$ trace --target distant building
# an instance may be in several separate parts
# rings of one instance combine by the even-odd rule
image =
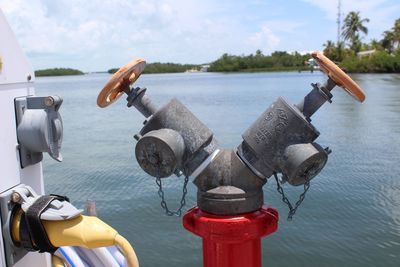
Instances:
[[[305,62],[305,65],[310,66],[311,72],[312,70],[316,70],[320,69],[319,66],[314,58],[310,58],[309,60]]]
[[[208,72],[208,68],[209,70],[210,65],[202,65],[200,69],[200,72]]]
[[[367,56],[369,57],[376,52],[376,49],[374,49],[372,50],[362,51],[357,53],[357,57],[360,58]]]

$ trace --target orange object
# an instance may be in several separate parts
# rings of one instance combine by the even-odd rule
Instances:
[[[322,70],[339,86],[346,90],[347,92],[357,100],[361,102],[365,101],[365,94],[364,92],[357,83],[334,63],[320,52],[313,52],[311,55],[317,62]]]
[[[115,101],[124,93],[124,89],[134,83],[139,77],[143,71],[146,65],[146,61],[142,58],[138,58],[133,60],[126,64],[122,67],[114,74],[101,91],[98,96],[97,101],[97,105],[102,108],[106,107],[111,104]]]

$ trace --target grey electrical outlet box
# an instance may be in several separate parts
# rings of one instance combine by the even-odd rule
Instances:
[[[15,105],[17,128],[17,134],[19,145],[20,159],[21,167],[23,168],[30,165],[35,164],[41,161],[43,157],[42,152],[46,152],[53,158],[58,161],[63,161],[60,152],[63,134],[63,125],[61,117],[58,111],[62,103],[62,99],[57,96],[38,97],[28,96],[28,97],[15,98]]]

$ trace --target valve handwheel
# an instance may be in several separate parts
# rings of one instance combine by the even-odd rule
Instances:
[[[146,65],[146,61],[142,58],[138,58],[129,62],[118,70],[111,78],[104,87],[99,94],[97,100],[97,105],[102,108],[106,107],[111,104],[119,98],[125,91],[132,84],[137,80],[143,71]]]
[[[352,96],[357,100],[361,102],[365,101],[365,94],[364,92],[357,83],[334,63],[320,52],[313,52],[311,55],[317,62],[320,67],[336,84],[344,89]]]

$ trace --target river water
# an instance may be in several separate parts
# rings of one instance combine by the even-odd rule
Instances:
[[[333,103],[324,105],[313,117],[313,124],[322,133],[316,141],[323,146],[329,146],[333,151],[324,170],[312,182],[311,187],[304,202],[291,222],[286,221],[287,208],[276,191],[275,183],[272,178],[264,188],[265,202],[277,208],[281,215],[278,231],[263,240],[263,266],[277,267],[282,266],[400,266],[400,74],[367,74],[352,76],[365,90],[367,97],[363,105],[355,101],[340,89],[333,89]],[[36,93],[40,95],[55,94],[64,97],[64,102],[60,110],[64,122],[63,163],[57,163],[46,156],[44,162],[45,185],[48,193],[55,193],[69,196],[76,206],[83,207],[87,198],[96,201],[99,216],[128,238],[134,246],[142,266],[157,267],[202,266],[201,240],[183,229],[180,217],[166,217],[160,206],[155,179],[144,173],[135,160],[133,135],[140,130],[144,118],[135,110],[126,108],[124,98],[105,109],[96,107],[96,98],[99,91],[110,77],[107,73],[81,76],[38,78],[36,82]],[[241,141],[241,135],[254,120],[280,95],[293,104],[298,103],[311,88],[309,83],[325,81],[323,73],[279,73],[220,74],[216,73],[142,75],[136,85],[147,87],[149,96],[160,106],[173,97],[177,97],[213,131],[221,146],[227,148],[236,147]],[[170,206],[176,207],[181,196],[183,179],[175,177],[165,180],[165,192]],[[195,204],[196,194],[195,185],[188,183],[187,209]],[[295,200],[303,189],[285,184],[284,188],[291,199]]]

